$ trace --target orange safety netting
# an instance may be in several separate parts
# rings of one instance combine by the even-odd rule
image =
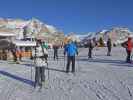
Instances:
[[[16,56],[19,57],[21,55],[23,57],[31,57],[32,53],[31,51],[26,52],[24,51],[22,52],[16,52]]]

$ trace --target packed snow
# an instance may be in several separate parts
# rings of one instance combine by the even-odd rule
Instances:
[[[88,60],[87,53],[88,55],[88,50],[87,48],[83,48],[79,49],[79,54],[76,58],[76,72],[75,74],[69,73],[65,73],[66,58],[64,58],[63,51],[61,48],[59,51],[59,56],[60,56],[58,61],[54,61],[53,58],[53,51],[49,49],[49,55],[48,68],[46,68],[46,81],[43,86],[42,90],[38,91],[35,90],[33,86],[34,82],[34,62],[28,59],[23,59],[23,63],[22,61],[21,64],[16,64],[11,61],[0,61],[0,100],[133,100],[133,64],[131,64],[125,63],[126,56],[126,52],[124,48],[118,47],[115,48],[113,48],[112,52],[112,56],[106,56],[107,50],[106,48],[98,48],[93,50],[93,59]],[[32,71],[32,76],[31,74]]]

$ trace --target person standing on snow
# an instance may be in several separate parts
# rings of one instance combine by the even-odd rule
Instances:
[[[67,46],[66,44],[64,50],[65,48],[64,52],[64,56],[67,52],[67,60],[66,73],[68,73],[69,71],[70,64],[72,61],[72,71],[71,72],[74,73],[75,71],[75,55],[77,54],[78,56],[78,52],[76,44],[70,39],[70,41],[69,39]]]
[[[16,45],[12,43],[10,45],[10,49],[13,56],[13,60],[16,64],[17,60],[16,49]]]
[[[133,46],[132,39],[132,38],[133,37],[129,36],[127,41],[123,43],[122,44],[123,47],[126,48],[127,58],[126,56],[126,61],[127,63],[131,63],[131,54]]]
[[[16,49],[17,61],[18,65],[22,60],[22,47],[16,47]]]
[[[58,52],[59,46],[55,44],[54,46],[53,44],[54,56],[54,60],[57,59],[58,61]]]
[[[108,49],[107,56],[111,56],[111,51],[112,45],[110,37],[107,42],[107,47]]]
[[[47,61],[48,53],[46,48],[43,48],[41,40],[37,40],[36,42],[36,46],[34,50],[32,52],[35,64],[35,88],[42,88],[42,82],[45,82],[45,72],[44,74],[45,70],[45,66],[47,66]]]
[[[88,43],[88,47],[89,51],[88,54],[88,58],[92,58],[92,53],[93,47],[94,47],[92,42],[90,38],[89,40]]]
[[[132,48],[133,48],[132,39],[131,37],[128,37],[127,46],[126,47],[127,57],[126,62],[131,63],[131,58],[130,60],[131,56]]]

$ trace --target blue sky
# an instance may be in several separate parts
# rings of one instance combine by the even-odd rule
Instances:
[[[0,17],[9,18],[15,18],[30,19],[33,17],[37,18],[45,23],[53,25],[62,30],[66,33],[72,32],[81,33],[94,32],[98,31],[102,29],[107,29],[109,28],[118,26],[129,27],[129,29],[133,29],[133,0],[1,0],[0,7]]]

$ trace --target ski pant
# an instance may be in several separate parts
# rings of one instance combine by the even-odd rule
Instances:
[[[69,72],[70,64],[72,61],[72,72],[75,72],[75,56],[68,56],[67,59],[67,63],[66,72]]]
[[[108,47],[107,57],[108,56],[112,55],[111,54],[111,47]]]
[[[22,61],[22,54],[19,54],[19,61]]]
[[[130,60],[131,56],[131,51],[127,50],[126,49],[127,55],[126,62],[131,62],[131,58]]]
[[[15,62],[17,61],[17,57],[15,52],[12,52],[13,56],[14,63]]]
[[[92,49],[89,49],[88,56],[88,58],[92,58]]]
[[[45,68],[43,67],[36,67],[35,70],[35,87],[38,86],[42,86],[42,82],[45,81],[45,75],[44,71],[45,73]]]

